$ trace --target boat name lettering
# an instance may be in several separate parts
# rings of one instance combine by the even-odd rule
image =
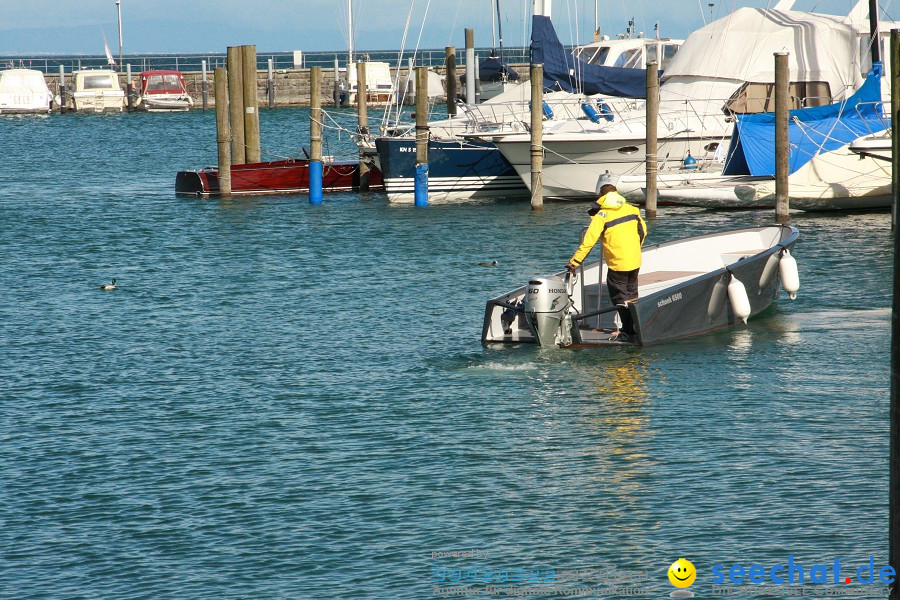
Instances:
[[[673,294],[667,298],[660,300],[657,304],[658,308],[659,308],[677,301],[681,300],[683,296],[681,292]]]
[[[411,153],[416,152],[416,148],[412,147],[400,147],[398,152],[405,153]]]

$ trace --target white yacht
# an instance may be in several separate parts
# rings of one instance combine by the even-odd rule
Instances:
[[[71,96],[74,109],[80,112],[121,112],[125,105],[125,93],[119,82],[118,75],[115,71],[105,69],[76,71],[74,75],[74,91]]]
[[[774,90],[774,52],[788,51],[791,75],[790,87],[796,108],[826,105],[850,96],[862,83],[872,64],[868,51],[869,27],[865,0],[861,0],[846,17],[789,10],[793,2],[783,0],[773,9],[741,8],[691,34],[667,66],[661,80],[658,154],[660,173],[682,169],[685,159],[720,170],[731,134],[734,114],[772,111]],[[571,119],[544,123],[543,142],[545,150],[542,179],[546,197],[595,198],[598,181],[643,173],[644,167],[646,126],[644,101],[634,101],[626,108],[616,104],[612,120]],[[530,133],[500,133],[481,137],[494,143],[516,170],[523,182],[530,186]],[[884,23],[880,31],[888,31],[897,24]]]
[[[43,73],[37,70],[25,69],[8,69],[0,72],[0,114],[48,113],[51,107],[52,95],[46,83]]]

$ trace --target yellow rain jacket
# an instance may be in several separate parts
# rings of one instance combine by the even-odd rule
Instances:
[[[615,271],[630,271],[641,267],[641,248],[647,233],[646,223],[641,217],[638,208],[627,203],[624,197],[613,190],[596,200],[600,210],[593,216],[583,241],[570,260],[570,265],[579,266],[601,237],[604,256],[609,268]]]

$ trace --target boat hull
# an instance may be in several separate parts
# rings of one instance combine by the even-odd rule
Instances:
[[[279,161],[233,165],[231,169],[232,195],[251,195],[305,193],[309,193],[309,160],[286,160]],[[220,190],[219,186],[218,169],[214,167],[177,172],[175,186],[177,194],[200,196],[204,197],[218,195]],[[360,189],[360,171],[358,161],[335,161],[325,163],[323,167],[322,183],[323,191],[356,191]],[[369,189],[378,190],[382,187],[381,172],[372,168],[369,172]]]
[[[727,287],[733,278],[741,282],[746,290],[750,318],[765,310],[779,296],[780,280],[778,269],[783,252],[792,248],[800,233],[792,226],[775,226],[749,228],[688,238],[645,248],[639,284],[640,299],[629,306],[636,333],[634,339],[624,342],[613,339],[610,333],[615,327],[615,310],[609,300],[605,279],[605,266],[595,261],[584,267],[570,295],[579,316],[600,312],[595,316],[577,319],[578,327],[573,332],[574,346],[651,345],[693,336],[733,326],[742,322],[729,301]],[[519,307],[527,288],[523,287],[488,301],[481,335],[483,343],[537,343]],[[563,272],[550,276],[562,279]]]
[[[544,153],[542,169],[542,185],[545,196],[570,199],[596,199],[599,179],[607,177],[614,179],[622,175],[639,174],[645,170],[646,146],[645,136],[604,136],[587,133],[561,136],[545,135],[543,139]],[[683,159],[691,152],[694,158],[702,162],[713,162],[718,144],[728,144],[728,137],[718,136],[681,136],[659,139],[658,156],[662,157],[659,163],[659,172],[677,171],[683,167]],[[531,149],[529,136],[517,135],[495,138],[494,142],[518,174],[525,185],[531,186]]]
[[[459,140],[430,140],[428,150],[428,183],[429,201],[462,200],[489,197],[529,197],[530,193],[512,167],[494,145],[488,142]],[[390,202],[413,202],[415,197],[416,143],[413,138],[377,138],[375,143],[384,177],[384,185]]]
[[[122,112],[124,108],[125,97],[124,92],[119,93],[115,92],[94,93],[84,92],[76,92],[73,96],[72,101],[74,110],[78,112]]]
[[[168,97],[163,97],[151,95],[144,95],[139,106],[140,109],[150,112],[181,112],[188,111],[193,104],[190,98],[186,96]]]

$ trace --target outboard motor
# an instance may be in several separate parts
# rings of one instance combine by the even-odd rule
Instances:
[[[537,278],[529,281],[524,301],[524,311],[527,322],[533,334],[541,346],[567,346],[572,344],[572,321],[569,313],[570,303],[565,284],[560,278]]]

